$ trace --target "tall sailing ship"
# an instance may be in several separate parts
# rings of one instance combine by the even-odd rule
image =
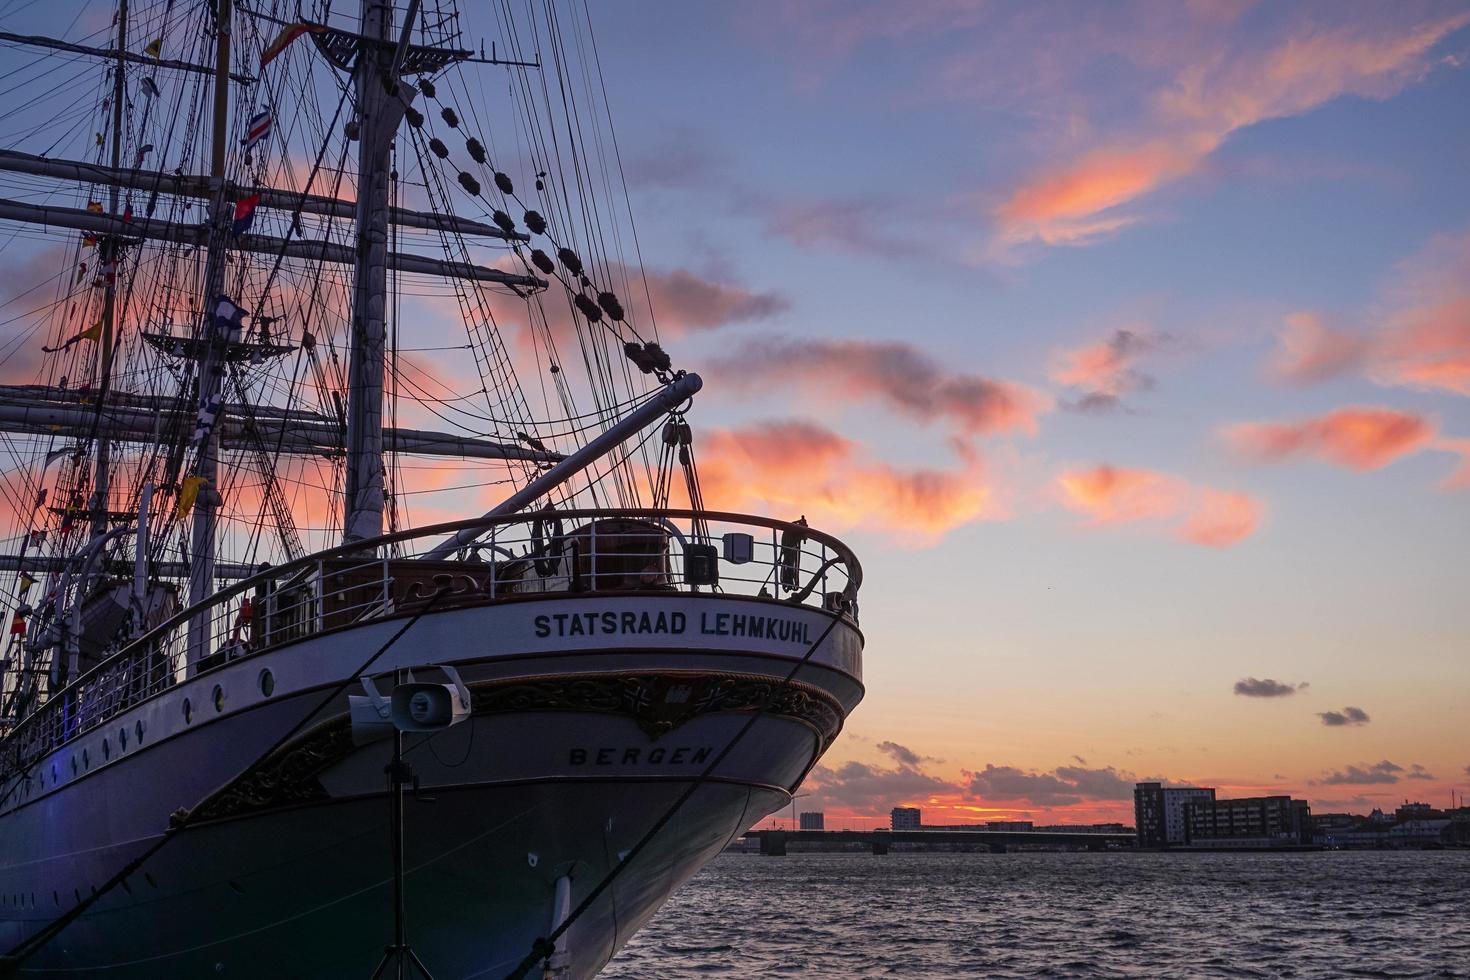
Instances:
[[[800,522],[713,512],[702,501],[688,411],[702,384],[663,349],[641,265],[589,12],[580,2],[488,3],[482,25],[444,0],[366,1],[351,11],[265,0],[123,0],[100,15],[85,5],[60,36],[0,31],[0,328],[1,499],[13,525],[0,558],[9,625],[0,706],[0,975],[346,977],[425,966],[438,977],[594,976],[682,882],[756,821],[787,804],[861,698],[860,564],[840,541]]]

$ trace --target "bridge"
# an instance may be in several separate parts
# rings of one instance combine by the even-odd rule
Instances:
[[[744,835],[745,840],[758,838],[762,855],[785,856],[790,842],[816,842],[839,845],[858,844],[869,846],[875,855],[887,854],[893,843],[950,844],[984,845],[993,853],[1005,853],[1009,846],[1034,845],[1081,847],[1091,851],[1101,851],[1110,847],[1133,846],[1136,837],[1131,833],[1116,833],[1037,831],[925,830],[751,830]]]

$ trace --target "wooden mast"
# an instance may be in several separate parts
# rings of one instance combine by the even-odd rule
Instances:
[[[382,448],[382,425],[389,226],[389,177],[392,143],[406,106],[394,66],[394,49],[391,43],[394,17],[391,0],[363,0],[360,48],[354,75],[359,117],[359,154],[357,216],[358,233],[350,349],[343,543],[378,537],[383,533],[384,471]]]
[[[200,407],[218,399],[224,372],[223,351],[215,321],[215,305],[224,283],[224,237],[227,212],[225,169],[228,121],[229,71],[232,11],[231,0],[218,0],[216,15],[216,53],[213,92],[211,180],[214,191],[203,302],[197,337],[200,341],[196,372],[198,401]],[[203,480],[193,508],[190,553],[189,605],[199,604],[215,592],[214,574],[218,497],[218,425],[202,439],[193,475]],[[190,675],[208,651],[211,620],[203,613],[190,621],[186,663]]]
[[[90,535],[94,538],[107,532],[110,489],[110,462],[111,442],[105,425],[101,424],[108,394],[116,333],[117,270],[122,255],[118,237],[112,236],[102,241],[101,272],[104,277],[104,290],[101,337],[97,352],[98,398],[98,422],[95,446],[93,491],[90,503]],[[128,0],[120,0],[118,12],[117,57],[114,66],[114,82],[112,100],[111,160],[113,170],[120,169],[122,142],[123,106],[125,93],[124,58],[127,40]],[[115,218],[119,217],[119,187],[112,186],[109,198],[109,213]]]

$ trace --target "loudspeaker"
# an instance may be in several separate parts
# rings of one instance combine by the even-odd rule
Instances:
[[[471,708],[470,694],[453,668],[443,667],[443,671],[450,676],[452,683],[448,684],[410,682],[398,685],[391,694],[391,716],[394,726],[405,732],[424,732],[444,729],[460,722],[469,716]]]

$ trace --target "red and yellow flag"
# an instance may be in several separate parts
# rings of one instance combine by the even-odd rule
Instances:
[[[326,30],[326,26],[305,22],[296,22],[285,27],[277,37],[262,51],[260,59],[260,68],[264,68],[298,38],[307,33],[321,33]]]

